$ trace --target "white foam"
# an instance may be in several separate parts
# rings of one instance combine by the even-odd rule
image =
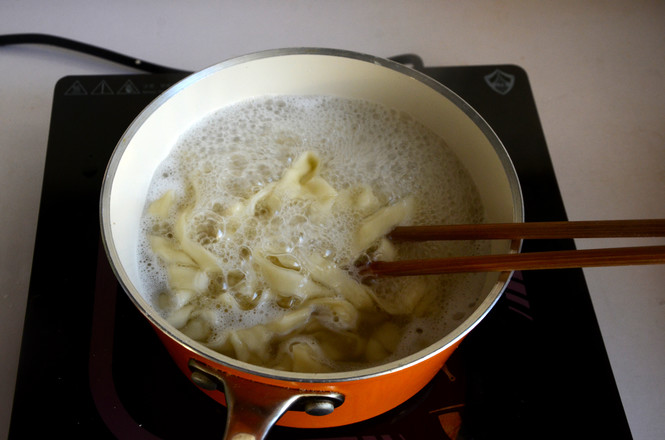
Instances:
[[[361,185],[369,185],[382,203],[389,203],[411,195],[417,200],[413,224],[473,223],[482,221],[483,212],[475,186],[454,154],[441,139],[408,116],[372,103],[328,97],[288,97],[258,98],[221,109],[194,127],[184,136],[154,176],[148,202],[158,199],[167,190],[176,189],[180,198],[184,195],[186,177],[197,173],[198,205],[208,208],[196,214],[195,234],[209,250],[218,255],[225,273],[241,270],[246,248],[275,246],[268,239],[280,236],[279,248],[297,246],[326,254],[339,265],[347,264],[350,258],[349,241],[358,220],[342,214],[326,218],[319,224],[303,221],[302,206],[284,206],[278,218],[264,224],[260,220],[231,225],[219,214],[280,178],[282,173],[304,151],[315,151],[321,157],[321,176],[339,191]],[[482,276],[473,275],[427,276],[430,299],[437,313],[408,323],[396,358],[438,340],[472,312]],[[476,254],[483,243],[453,242],[406,244],[400,247],[400,258]],[[158,293],[166,289],[166,275],[144,239],[140,245],[145,297],[155,304]],[[220,326],[239,328],[263,322],[284,312],[282,308],[259,302],[252,312],[217,313]],[[146,236],[155,226],[153,220],[146,216],[144,225]],[[394,290],[400,281],[383,281],[383,289]],[[157,226],[166,230],[173,227],[173,223]],[[200,305],[207,307],[203,298]]]

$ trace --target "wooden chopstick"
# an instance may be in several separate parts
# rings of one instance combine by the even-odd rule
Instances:
[[[482,272],[568,268],[651,264],[665,264],[665,246],[643,246],[635,247],[539,252],[515,254],[453,257],[399,261],[372,261],[359,270],[362,275],[368,277],[421,275],[472,272]],[[397,227],[387,236],[395,241],[463,240],[490,239],[548,239],[581,238],[646,237],[656,237],[665,236],[665,220],[661,219],[638,220],[512,223],[494,224],[417,226]]]
[[[580,238],[642,237],[650,237],[665,236],[665,219],[648,219],[646,220],[574,221],[484,224],[454,225],[437,225],[396,227],[388,234],[389,238],[395,241],[461,240],[492,239],[547,239]]]
[[[469,256],[399,261],[371,261],[359,271],[363,277],[401,276],[443,274],[470,272],[484,272],[587,267],[656,264],[665,264],[665,246],[634,247],[557,251],[475,256]]]

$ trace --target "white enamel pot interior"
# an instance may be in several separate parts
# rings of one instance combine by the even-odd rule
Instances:
[[[346,372],[318,374],[292,373],[254,366],[224,356],[181,334],[156,312],[141,294],[137,254],[139,224],[145,205],[149,185],[156,169],[169,153],[181,135],[203,118],[222,107],[250,98],[268,95],[327,95],[368,100],[408,113],[438,134],[456,153],[475,181],[485,208],[487,222],[523,222],[522,198],[516,174],[507,153],[498,138],[482,118],[456,94],[427,76],[392,61],[352,52],[327,49],[279,49],[252,54],[226,61],[189,76],[162,94],[141,113],[124,134],[110,160],[103,184],[101,198],[102,238],[112,267],[120,283],[138,309],[147,317],[183,371],[187,369],[189,360],[194,359],[210,370],[214,380],[219,373],[226,389],[227,403],[243,401],[242,386],[233,386],[235,376],[258,386],[259,393],[269,394],[264,386],[288,390],[292,394],[305,389],[315,392],[331,392],[345,401],[330,414],[319,418],[323,422],[306,426],[331,426],[358,421],[349,415],[335,421],[335,413],[344,414],[344,408],[376,407],[381,412],[400,403],[418,391],[413,388],[398,394],[395,401],[383,406],[379,400],[386,400],[385,393],[371,392],[391,376],[410,369],[417,375],[417,366],[426,362],[441,363],[429,367],[417,386],[427,383],[465,335],[480,321],[496,302],[508,281],[511,273],[488,273],[478,307],[456,328],[430,347],[403,359],[377,367]],[[227,430],[228,438],[241,438],[245,431],[256,428],[249,438],[261,438],[273,422],[284,413],[288,425],[301,426],[300,422],[289,423],[291,398],[278,394],[279,405],[259,428],[257,422],[232,415]],[[491,243],[491,253],[510,253],[519,251],[518,241],[498,240]],[[368,411],[356,417],[367,418],[377,414]],[[354,403],[359,392],[365,396],[362,403]]]

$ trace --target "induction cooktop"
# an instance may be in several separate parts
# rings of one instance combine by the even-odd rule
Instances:
[[[35,251],[9,438],[14,439],[54,437],[144,439],[221,438],[225,427],[226,409],[205,395],[176,368],[151,328],[116,282],[100,244],[98,209],[102,177],[111,152],[134,117],[159,94],[187,74],[177,73],[62,77],[55,89]],[[315,430],[274,427],[268,439],[402,440],[417,439],[580,438],[627,439],[631,436],[582,272],[578,269],[517,272],[496,306],[468,336],[433,381],[409,401],[376,418],[348,426]],[[526,71],[515,65],[426,67],[415,54],[394,57],[446,85],[478,111],[502,140],[517,170],[524,196],[526,222],[567,220]],[[524,252],[574,249],[573,240],[526,240],[522,248]]]

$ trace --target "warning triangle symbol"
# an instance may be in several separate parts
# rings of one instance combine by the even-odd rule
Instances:
[[[94,95],[112,95],[114,92],[105,80],[103,80],[92,90],[91,94]]]
[[[80,96],[87,95],[88,93],[81,83],[77,80],[65,91],[64,95],[69,96]]]
[[[118,89],[117,93],[120,95],[124,95],[139,94],[141,93],[137,86],[130,80],[128,80]]]

